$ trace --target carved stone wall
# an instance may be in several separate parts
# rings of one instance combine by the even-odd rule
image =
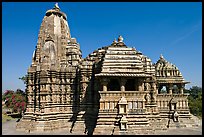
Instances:
[[[26,91],[28,99],[26,110],[23,117],[17,125],[17,129],[31,132],[38,131],[56,130],[62,128],[71,128],[70,132],[74,129],[74,125],[78,122],[80,123],[84,122],[86,129],[88,129],[88,134],[93,134],[94,130],[99,131],[103,129],[108,125],[111,127],[119,127],[125,123],[125,130],[133,131],[139,129],[147,130],[155,128],[152,122],[156,121],[162,125],[162,128],[165,128],[163,121],[167,121],[175,110],[176,110],[181,118],[190,118],[190,114],[188,106],[187,94],[182,93],[186,83],[177,67],[165,60],[162,55],[155,65],[149,58],[134,48],[131,48],[124,44],[123,37],[119,36],[117,42],[115,39],[112,44],[98,49],[93,52],[83,59],[81,53],[80,46],[76,39],[71,37],[66,14],[60,11],[60,7],[56,4],[54,8],[47,11],[40,27],[37,45],[33,55],[31,66],[28,69]],[[164,94],[160,93],[163,86],[166,86],[168,91]],[[178,92],[174,92],[174,86],[177,86]],[[84,128],[79,123],[81,129]],[[162,119],[160,122],[158,119]]]

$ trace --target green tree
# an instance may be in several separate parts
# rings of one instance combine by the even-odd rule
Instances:
[[[6,103],[10,97],[11,98],[14,93],[14,91],[12,90],[6,90],[2,96],[2,101],[3,99]]]
[[[189,106],[190,112],[194,115],[198,115],[196,116],[202,117],[202,88],[197,86],[195,86],[191,87],[189,90],[185,90],[185,93],[189,93],[190,94],[188,98],[189,102]]]
[[[18,94],[23,95],[24,97],[25,93],[23,90],[20,89],[17,89],[15,93]]]
[[[27,81],[27,75],[24,76],[20,77],[19,79],[23,81],[25,85]]]
[[[197,86],[192,86],[194,87],[190,88],[190,94],[194,99],[198,98],[199,94],[201,93],[202,96],[202,88]]]

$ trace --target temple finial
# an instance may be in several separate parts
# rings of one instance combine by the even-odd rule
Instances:
[[[120,35],[119,34],[118,41],[119,42],[123,42],[123,37]]]
[[[55,3],[54,9],[56,9],[60,10],[60,7],[59,9],[58,3]]]
[[[116,43],[117,43],[116,38],[115,38],[113,42]]]
[[[116,39],[115,38],[111,45],[116,45],[117,43]]]
[[[163,55],[161,53],[160,58],[161,59],[163,59]]]

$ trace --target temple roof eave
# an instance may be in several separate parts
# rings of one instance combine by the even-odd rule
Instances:
[[[128,77],[152,77],[152,75],[145,74],[141,74],[129,73],[98,73],[100,74],[95,74],[96,77],[105,76],[115,76]]]
[[[169,84],[167,83],[171,84],[170,83],[174,84],[183,83],[181,84],[186,84],[191,83],[187,81],[175,80],[167,80],[163,81],[161,80],[157,80],[158,83],[163,84]]]

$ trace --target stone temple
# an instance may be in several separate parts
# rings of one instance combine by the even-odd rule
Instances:
[[[134,48],[130,47],[124,43],[122,35],[120,36],[109,45],[99,48],[91,53],[86,58],[82,58],[82,52],[76,38],[71,37],[70,31],[66,14],[62,12],[56,3],[54,8],[47,11],[41,24],[36,48],[33,54],[31,66],[28,68],[26,90],[28,102],[26,110],[23,116],[16,126],[17,130],[29,132],[40,132],[57,130],[66,128],[68,132],[79,132],[89,134],[148,134],[152,133],[156,130],[163,130],[168,128],[185,127],[189,127],[194,126],[188,105],[188,94],[184,93],[185,84],[190,82],[185,81],[182,75],[177,67],[168,61],[161,55],[156,63],[152,63],[150,59]],[[175,111],[178,116],[178,120],[174,120]]]

